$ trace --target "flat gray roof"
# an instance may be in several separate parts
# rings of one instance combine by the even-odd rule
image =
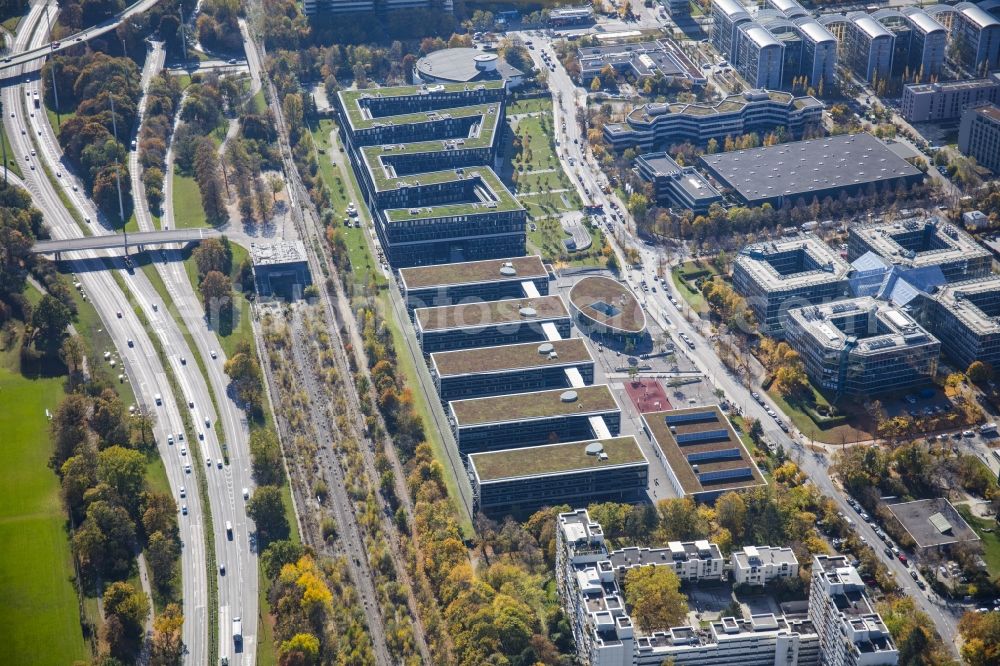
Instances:
[[[795,236],[787,236],[775,240],[752,244],[744,247],[737,256],[736,262],[754,277],[756,282],[776,291],[846,279],[851,269],[850,265],[825,243],[813,234],[800,234]],[[808,270],[786,274],[779,273],[769,261],[769,257],[794,251],[801,251],[812,261]]]
[[[933,299],[946,309],[974,334],[978,336],[993,334],[1000,335],[1000,316],[992,316],[983,311],[975,302],[979,295],[992,296],[1000,291],[1000,275],[992,275],[987,277],[943,285],[933,295]]]
[[[920,171],[894,153],[882,142],[868,133],[853,135],[841,135],[758,148],[701,156],[702,163],[721,181],[749,203],[781,197],[808,196],[811,192],[844,187],[855,187],[905,177],[921,177]]]
[[[280,265],[290,263],[298,263],[307,261],[305,246],[302,241],[275,241],[267,243],[250,243],[250,254],[252,263],[257,266]]]
[[[889,509],[920,548],[936,547],[961,542],[978,541],[979,537],[949,501],[944,498],[935,498],[887,505]]]
[[[941,265],[949,262],[975,258],[982,258],[991,256],[989,251],[977,243],[975,239],[957,226],[934,217],[925,219],[915,218],[893,221],[880,221],[867,224],[856,225],[849,227],[849,234],[862,240],[877,254],[891,263],[913,268],[932,265]],[[917,232],[928,233],[933,244],[919,251],[912,251],[902,245],[897,238],[908,237]]]
[[[788,310],[788,318],[798,323],[819,345],[827,350],[842,350],[851,343],[851,354],[865,354],[882,353],[888,349],[906,349],[930,344],[937,345],[938,341],[923,328],[904,310],[888,302],[876,300],[870,297],[861,297],[802,307]],[[866,330],[844,330],[836,324],[855,320],[866,313],[869,319]],[[877,328],[871,317],[882,324]]]

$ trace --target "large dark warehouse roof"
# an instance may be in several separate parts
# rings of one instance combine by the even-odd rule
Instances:
[[[853,190],[873,184],[880,186],[887,182],[918,180],[923,176],[918,169],[897,155],[881,141],[870,134],[863,133],[854,135],[840,135],[752,149],[702,156],[702,164],[723,186],[730,189],[745,203],[758,204],[769,202],[780,205],[784,201],[804,197],[808,203],[815,196],[837,195],[842,189]]]

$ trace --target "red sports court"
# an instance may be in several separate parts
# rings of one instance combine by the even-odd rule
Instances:
[[[628,379],[624,384],[627,394],[640,413],[647,413],[672,409],[665,390],[657,380],[651,379],[638,379],[633,381]]]

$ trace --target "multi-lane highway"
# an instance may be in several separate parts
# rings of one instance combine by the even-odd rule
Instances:
[[[183,610],[186,620],[182,636],[189,651],[189,663],[207,663],[206,641],[198,635],[204,631],[204,614],[207,602],[207,574],[206,555],[201,531],[203,519],[197,485],[185,469],[189,457],[178,454],[184,443],[168,444],[168,439],[184,432],[179,405],[167,388],[166,373],[139,317],[103,262],[91,256],[77,261],[78,278],[104,322],[122,357],[124,366],[142,408],[154,413],[154,430],[171,488],[179,505],[187,505],[188,513],[180,518],[182,546],[181,564],[185,572],[182,582]],[[2,92],[6,114],[3,118],[12,148],[25,176],[25,184],[35,203],[43,212],[53,238],[76,237],[80,232],[76,222],[63,204],[55,188],[39,168],[31,168],[37,132],[31,124],[25,92],[33,90],[29,85],[6,86]],[[14,43],[15,52],[25,49],[31,42],[36,28],[46,11],[54,11],[55,4],[40,3],[32,6],[22,22]],[[156,316],[148,301],[139,305],[146,318]],[[33,40],[44,41],[44,33]]]
[[[257,592],[257,565],[250,538],[253,529],[245,514],[244,488],[250,488],[247,426],[237,405],[227,396],[221,348],[205,324],[198,301],[175,252],[166,258],[172,263],[157,267],[173,302],[165,303],[144,273],[120,270],[118,275],[150,326],[148,331],[104,263],[91,251],[77,261],[81,280],[120,350],[139,397],[155,413],[158,439],[174,494],[188,512],[180,517],[183,542],[182,571],[185,623],[183,635],[189,664],[208,663],[207,626],[208,618],[207,575],[218,577],[219,654],[231,663],[253,664],[256,650]],[[7,133],[35,200],[44,213],[54,239],[80,238],[82,229],[60,199],[60,194],[77,210],[89,232],[96,236],[108,234],[94,205],[86,198],[82,184],[66,169],[55,135],[43,111],[34,109],[33,94],[42,91],[29,75],[27,83],[7,86],[3,92]],[[15,39],[14,53],[45,42],[48,19],[54,20],[54,5],[32,5]],[[219,570],[207,572],[202,516],[193,465],[204,465],[214,526],[213,538]],[[150,335],[156,336],[183,394],[174,397]],[[172,312],[177,311],[207,368],[207,377],[203,377]],[[145,86],[162,64],[162,55],[154,48],[142,80]],[[243,642],[237,647],[232,636],[232,619],[238,616],[243,620]],[[228,465],[214,426],[220,417],[229,448]],[[148,208],[140,204],[137,210],[141,229],[152,231]],[[187,410],[195,428],[181,440],[184,429],[180,409]],[[187,447],[197,438],[204,460],[196,460]],[[30,59],[17,75],[39,69],[40,61]],[[54,185],[45,174],[43,166],[56,176]],[[216,414],[209,385],[222,413]],[[135,196],[138,203],[144,199],[140,184]]]

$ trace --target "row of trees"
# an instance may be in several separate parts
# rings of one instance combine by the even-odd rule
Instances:
[[[193,175],[199,188],[202,206],[208,222],[213,225],[222,224],[228,220],[225,198],[226,187],[215,142],[208,135],[224,123],[223,110],[227,101],[231,103],[237,100],[239,94],[230,81],[225,87],[231,93],[224,99],[221,89],[221,80],[216,76],[208,76],[188,87],[186,100],[181,111],[182,122],[174,138],[175,164],[183,175]]]
[[[100,52],[88,51],[78,56],[58,54],[47,60],[43,68],[46,103],[55,109],[55,90],[50,83],[54,79],[62,109],[72,109],[76,114],[62,123],[58,132],[59,142],[66,156],[75,166],[92,198],[105,215],[121,224],[128,218],[132,206],[126,146],[113,135],[116,127],[119,137],[126,137],[137,121],[140,90],[140,75],[136,63],[126,57],[113,57]],[[119,207],[118,178],[126,185],[121,188],[121,211]]]
[[[221,335],[226,336],[233,330],[240,315],[235,308],[235,300],[231,275],[233,271],[233,256],[231,246],[227,236],[220,239],[205,239],[192,253],[197,269],[197,287],[202,297],[206,314],[212,327]],[[210,150],[214,154],[214,144]],[[205,139],[210,144],[211,140]]]
[[[811,392],[809,380],[805,372],[805,366],[799,354],[784,341],[777,341],[769,337],[763,337],[760,342],[757,353],[762,364],[773,379],[775,388],[785,399],[800,400],[807,397]]]
[[[166,72],[162,72],[153,78],[147,91],[145,114],[138,144],[139,162],[143,169],[142,179],[148,203],[154,214],[159,214],[163,199],[163,185],[167,151],[173,128],[175,115],[182,96],[182,92],[177,78]]]
[[[72,547],[85,585],[112,584],[107,590],[117,589],[115,581],[126,581],[135,571],[135,551],[140,547],[145,551],[155,589],[168,599],[176,582],[180,544],[176,503],[171,495],[150,490],[145,481],[147,461],[155,446],[149,418],[142,414],[130,415],[114,389],[84,382],[65,398],[53,415],[51,429],[55,447],[49,464],[60,477],[63,498],[73,526]],[[134,658],[141,643],[143,623],[123,620],[119,623],[105,621],[103,641],[111,655],[121,658]],[[130,596],[138,600],[141,591]]]

